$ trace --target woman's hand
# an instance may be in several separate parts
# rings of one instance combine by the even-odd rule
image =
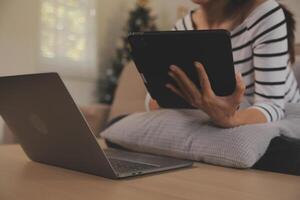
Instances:
[[[152,99],[150,99],[149,105],[149,109],[152,110],[159,110],[160,108],[160,107],[157,102],[156,100]]]
[[[245,87],[242,78],[240,74],[236,74],[236,88],[233,94],[229,96],[224,97],[216,96],[213,90],[212,90],[210,82],[206,72],[202,64],[198,62],[194,62],[198,73],[201,87],[201,92],[180,68],[176,66],[172,66],[171,65],[169,75],[176,81],[178,88],[171,84],[167,84],[166,87],[181,97],[187,102],[194,107],[202,110],[208,114],[216,125],[226,128],[234,127],[238,125],[237,120],[237,116],[236,114],[244,95]]]

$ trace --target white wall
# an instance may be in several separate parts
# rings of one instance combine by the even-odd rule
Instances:
[[[36,47],[37,39],[36,41],[37,32],[35,31],[37,16],[37,12],[33,12],[38,9],[35,2],[29,3],[27,1],[13,0],[0,0],[0,76],[8,75],[12,74],[29,73],[35,72],[36,64]],[[2,119],[0,119],[0,144],[1,142],[2,133],[2,129],[3,124]]]
[[[0,76],[15,74],[32,73],[40,71],[42,67],[38,60],[38,41],[39,7],[39,0],[28,0],[24,1],[16,0],[0,0]],[[91,91],[95,81],[86,79],[82,80],[80,76],[77,78],[64,77],[64,79],[74,97],[79,104],[88,104],[95,100]]]
[[[29,73],[34,73],[40,71],[42,67],[38,61],[38,38],[39,10],[39,0],[0,0],[0,76]],[[64,77],[64,81],[71,92],[76,102],[82,105],[88,104],[95,101],[94,94],[95,80],[81,79],[80,77],[73,79],[75,78]],[[0,144],[1,142],[3,121],[0,118]]]
[[[36,61],[36,42],[37,32],[35,31],[36,27],[37,14],[36,12],[37,8],[35,3],[27,3],[27,1],[11,0],[0,0],[0,75],[3,75],[19,73],[30,73],[35,71]]]

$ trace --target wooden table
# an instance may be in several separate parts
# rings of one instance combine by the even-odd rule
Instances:
[[[265,172],[252,170],[240,170],[217,167],[202,164],[198,164],[193,168],[169,172],[160,174],[122,180],[112,180],[77,172],[36,163],[28,160],[19,145],[4,145],[0,147],[0,199],[3,200],[42,200],[53,199],[57,200],[98,199],[109,200],[113,199],[120,200],[130,200],[134,199],[143,200],[178,200],[176,199],[232,200],[300,200],[300,177]]]

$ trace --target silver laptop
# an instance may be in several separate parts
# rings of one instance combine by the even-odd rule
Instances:
[[[17,137],[24,151],[31,160],[42,163],[79,171],[113,179],[121,178],[151,173],[192,166],[193,163],[190,161],[133,152],[117,149],[108,148],[104,150],[97,141],[86,122],[80,111],[57,73],[45,73],[43,74],[22,75],[16,76],[0,77],[0,113],[7,124]]]

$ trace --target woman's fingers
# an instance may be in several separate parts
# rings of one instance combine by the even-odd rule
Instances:
[[[181,95],[182,93],[186,99],[189,100],[193,99],[193,97],[191,93],[187,90],[183,82],[179,79],[177,75],[171,72],[169,72],[169,76],[175,81],[179,89],[176,90],[180,91]]]
[[[188,102],[188,100],[186,96],[179,90],[173,85],[171,84],[166,84],[166,87],[176,94],[177,95],[184,99],[184,100]]]
[[[190,98],[191,96],[191,99],[189,100],[193,101],[198,97],[199,93],[198,89],[197,88],[194,84],[181,69],[176,66],[171,66],[171,71],[170,75],[172,76],[179,86],[183,93],[187,93]]]
[[[210,95],[210,96],[214,94],[214,93],[211,87],[210,81],[204,67],[201,63],[197,62],[195,62],[196,70],[197,68],[198,76],[200,81],[202,92],[202,93],[206,95]]]

